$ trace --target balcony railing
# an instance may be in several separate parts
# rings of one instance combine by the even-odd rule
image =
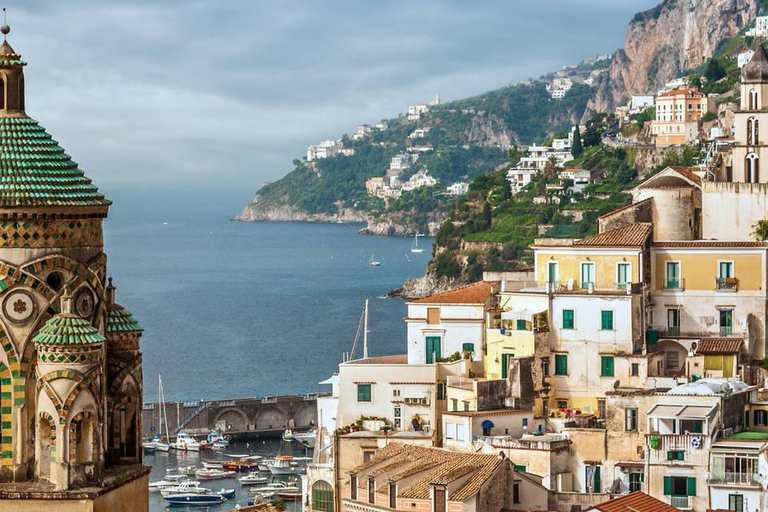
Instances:
[[[642,283],[620,282],[599,282],[570,280],[563,282],[554,282],[550,281],[537,283],[538,287],[542,288],[548,292],[557,293],[571,293],[613,292],[636,293],[642,292]]]
[[[473,391],[474,389],[474,380],[470,378],[463,377],[457,376],[447,376],[447,386],[452,388],[456,388]]]
[[[685,287],[683,278],[666,278],[663,282],[663,288],[669,290],[683,290]]]
[[[720,336],[729,336],[733,334],[733,327],[731,326],[720,326],[719,330]]]
[[[669,337],[679,337],[680,333],[680,327],[678,326],[668,326],[665,331],[663,331],[664,335],[665,335]]]
[[[734,277],[729,277],[725,278],[716,278],[716,289],[722,291],[736,291],[738,287],[738,279]]]
[[[670,496],[670,505],[677,508],[682,509],[686,509],[690,508],[689,501],[690,496]]]
[[[713,484],[747,485],[760,485],[759,480],[759,473],[725,472],[714,472],[710,474],[708,483]]]

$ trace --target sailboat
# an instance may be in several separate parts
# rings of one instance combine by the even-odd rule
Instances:
[[[381,265],[381,262],[376,260],[374,255],[372,255],[370,259],[369,265],[372,267],[377,267]]]
[[[169,452],[170,448],[170,445],[167,438],[168,434],[167,413],[165,409],[164,393],[162,383],[162,379],[161,375],[158,375],[158,385],[160,405],[160,412],[159,425],[160,431],[154,442],[156,451],[165,452]],[[167,439],[163,440],[163,430]]]
[[[418,246],[418,237],[420,236],[417,232],[414,236],[414,240],[412,246],[410,250],[413,253],[422,253],[423,249]]]

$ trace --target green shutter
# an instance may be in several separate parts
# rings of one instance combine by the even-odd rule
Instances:
[[[358,396],[358,402],[371,402],[372,395],[371,390],[371,384],[357,384]]]
[[[666,495],[670,495],[672,494],[671,489],[672,485],[670,476],[664,476],[663,479],[663,494]]]
[[[674,460],[674,452],[672,451],[667,451],[667,460],[670,461]]]
[[[503,379],[507,379],[508,365],[508,354],[501,353],[501,375]]]
[[[563,316],[562,329],[574,329],[574,310],[568,309],[563,309]]]
[[[516,329],[519,330],[526,330],[526,321],[523,319],[518,319],[516,322]]]
[[[606,377],[614,377],[614,358],[611,356],[601,356],[601,376]]]
[[[513,464],[515,465],[513,466],[515,471],[524,472],[526,472],[526,466],[524,465]]]
[[[600,493],[601,491],[601,467],[597,466],[595,469],[593,487],[593,492],[596,493]]]
[[[431,364],[435,362],[435,360],[441,357],[441,338],[438,336],[427,336],[426,339],[426,363]]]
[[[601,330],[613,330],[614,327],[613,322],[613,311],[609,310],[602,310],[601,313]]]
[[[462,352],[470,352],[474,353],[474,343],[463,343],[462,346]]]
[[[565,354],[555,354],[555,375],[568,375],[568,370],[567,355]]]
[[[690,496],[695,496],[696,494],[696,478],[694,477],[688,477],[687,480],[687,495]]]

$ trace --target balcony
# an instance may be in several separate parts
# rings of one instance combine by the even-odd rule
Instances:
[[[690,505],[690,496],[670,496],[670,505],[679,509],[687,509],[691,508]]]
[[[738,291],[738,279],[733,277],[729,277],[727,278],[716,278],[716,290],[721,291],[730,291],[734,292]]]
[[[586,281],[580,282],[573,279],[570,279],[565,282],[549,282],[537,283],[537,288],[542,289],[548,293],[573,293],[578,294],[605,293],[630,294],[641,293],[643,288],[642,283],[617,282],[598,282]]]
[[[720,336],[722,337],[731,336],[733,333],[733,327],[731,326],[720,326],[719,331]]]
[[[447,376],[447,387],[456,388],[472,391],[474,390],[474,379],[470,378],[463,377],[457,376]]]
[[[713,485],[753,486],[760,487],[759,474],[757,473],[735,472],[714,472],[709,474],[708,484]]]
[[[679,290],[681,291],[685,289],[685,284],[683,278],[666,278],[663,282],[663,290]]]

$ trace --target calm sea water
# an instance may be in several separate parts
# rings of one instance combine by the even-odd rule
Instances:
[[[318,391],[318,382],[330,376],[352,345],[365,298],[370,297],[370,351],[373,356],[406,351],[404,315],[406,310],[403,300],[376,298],[401,285],[406,278],[422,275],[430,255],[431,238],[419,240],[426,250],[420,254],[410,253],[411,239],[357,236],[358,225],[284,223],[274,224],[229,222],[238,205],[189,200],[177,206],[145,196],[122,193],[116,200],[105,226],[108,267],[117,288],[117,301],[131,310],[146,330],[143,337],[145,401],[157,399],[157,375],[161,372],[167,400],[216,399]],[[381,267],[369,267],[371,254],[383,263]]]

